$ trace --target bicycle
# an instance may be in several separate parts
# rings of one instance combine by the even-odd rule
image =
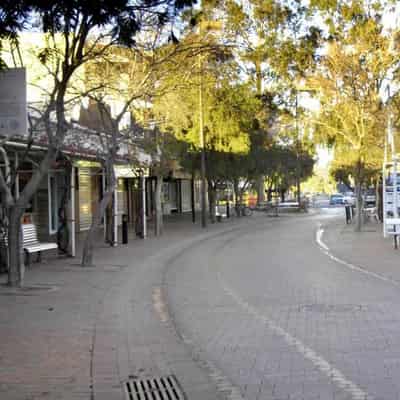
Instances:
[[[235,207],[237,216],[240,217],[240,216],[244,216],[248,217],[252,215],[253,214],[253,210],[251,208],[244,204],[237,204]]]
[[[260,203],[249,206],[250,210],[254,212],[266,212],[270,211],[272,206],[271,206],[270,202],[266,202],[261,202]]]

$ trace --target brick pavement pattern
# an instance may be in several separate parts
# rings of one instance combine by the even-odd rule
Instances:
[[[174,330],[163,302],[161,287],[164,267],[170,258],[198,241],[230,229],[241,221],[228,222],[211,226],[204,233],[198,225],[193,226],[188,219],[170,221],[163,237],[132,241],[129,245],[112,248],[99,244],[95,254],[95,267],[82,268],[78,265],[79,259],[60,259],[45,256],[42,264],[35,264],[26,272],[25,285],[32,290],[16,290],[0,286],[0,400],[120,400],[125,398],[121,384],[129,379],[175,374],[190,400],[212,400],[225,398],[224,392],[210,379],[208,370],[202,365],[194,361],[191,347],[184,345]]]
[[[392,400],[399,399],[400,387],[400,274],[397,270],[398,254],[391,247],[391,242],[380,239],[380,225],[369,225],[364,233],[356,235],[343,224],[344,216],[318,214],[309,217],[254,218],[214,225],[205,233],[187,221],[169,223],[164,238],[132,242],[127,246],[96,249],[96,268],[80,268],[75,260],[55,260],[48,257],[42,265],[35,264],[27,273],[27,285],[36,290],[14,291],[2,286],[0,290],[0,400],[60,399],[123,400],[122,383],[128,379],[175,374],[190,400],[244,399],[253,400]],[[334,254],[387,280],[347,268],[326,255],[315,242],[315,233],[321,223],[324,228],[323,240]]]
[[[350,232],[343,234],[343,217],[318,215],[305,219],[282,220],[269,224],[262,224],[217,238],[211,243],[205,243],[178,258],[168,268],[165,280],[168,301],[177,329],[186,340],[201,349],[203,358],[211,360],[240,391],[245,398],[251,400],[330,400],[360,399],[393,400],[400,398],[400,289],[392,283],[344,266],[324,254],[315,242],[315,234],[320,222],[326,227],[326,239],[332,251],[336,251],[353,262],[365,262],[365,267],[394,277],[398,256],[390,248],[390,242],[374,241],[380,234],[371,232],[357,236]]]

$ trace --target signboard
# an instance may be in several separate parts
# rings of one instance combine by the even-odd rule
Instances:
[[[79,168],[100,168],[101,166],[100,162],[96,161],[82,160],[75,160],[73,164],[75,166]]]
[[[135,178],[139,176],[139,175],[131,166],[127,165],[115,165],[114,168],[115,173],[116,177],[121,178]]]
[[[27,136],[27,107],[26,84],[26,72],[25,68],[15,68],[2,71],[0,71],[0,136],[6,137],[21,136]]]
[[[399,217],[400,197],[400,174],[399,169],[400,165],[396,162],[386,163],[383,169],[383,231],[385,238],[388,233],[392,233],[394,228],[392,224],[385,222],[388,220]]]
[[[114,168],[115,174],[117,178],[137,178],[141,176],[141,174],[144,176],[149,176],[149,172],[148,168],[134,168],[133,166],[129,165],[115,165]]]

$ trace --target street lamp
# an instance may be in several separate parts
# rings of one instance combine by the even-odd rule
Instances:
[[[206,170],[205,147],[204,125],[203,102],[203,77],[202,60],[202,56],[200,52],[198,57],[199,63],[200,81],[199,88],[199,137],[201,153],[201,224],[204,229],[207,225],[206,214]],[[201,33],[201,26],[200,31]]]
[[[198,55],[199,73],[200,74],[199,81],[199,140],[201,152],[201,225],[204,229],[207,225],[206,206],[206,168],[205,145],[204,120],[203,97],[203,68],[202,55],[200,51]],[[215,31],[221,29],[221,21],[201,21],[199,25],[199,35],[202,39],[202,34],[204,30],[208,32],[212,30]]]

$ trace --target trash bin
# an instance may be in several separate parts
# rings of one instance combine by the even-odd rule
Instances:
[[[346,205],[345,207],[346,223],[346,224],[350,224],[352,220],[352,210],[351,205]]]
[[[122,217],[122,244],[127,244],[128,242],[128,216],[127,214],[123,214]]]

